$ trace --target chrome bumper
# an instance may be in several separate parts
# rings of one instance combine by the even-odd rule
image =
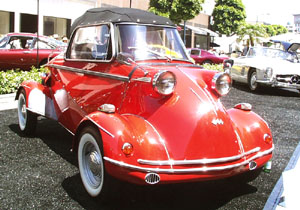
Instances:
[[[259,147],[245,153],[241,155],[230,157],[221,158],[215,159],[207,159],[193,160],[185,161],[187,160],[177,161],[173,161],[169,160],[165,161],[158,161],[138,160],[139,163],[144,164],[155,165],[159,166],[164,165],[169,165],[170,169],[155,168],[151,168],[133,165],[122,162],[106,157],[103,159],[112,164],[122,167],[138,171],[146,172],[174,174],[185,173],[207,172],[227,170],[237,168],[248,164],[252,161],[263,156],[270,154],[274,149],[274,145],[272,145],[272,148],[261,152],[256,151],[261,149]],[[173,165],[184,165],[193,164],[218,163],[222,163],[235,160],[240,159],[250,154],[257,152],[254,156],[242,162],[230,165],[213,167],[208,166],[204,166],[195,168],[175,169],[172,168]]]
[[[260,84],[266,85],[274,87],[289,88],[296,89],[300,89],[300,84],[294,84],[282,82],[274,81],[273,81],[257,80],[256,82]]]

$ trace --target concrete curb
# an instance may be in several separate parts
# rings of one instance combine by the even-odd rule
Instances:
[[[17,101],[15,101],[15,97],[16,93],[12,93],[10,94],[6,94],[0,95],[0,111],[6,110],[13,109],[17,108]]]

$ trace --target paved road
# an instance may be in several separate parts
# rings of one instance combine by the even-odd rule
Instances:
[[[124,182],[119,190],[121,195],[116,195],[115,199],[105,203],[101,203],[96,199],[89,197],[82,187],[75,157],[69,152],[71,144],[71,136],[55,122],[45,119],[40,119],[35,137],[23,137],[18,130],[16,110],[0,111],[0,209],[231,209],[263,209],[266,202],[272,190],[289,160],[300,139],[300,100],[299,93],[283,90],[268,89],[257,94],[249,93],[246,87],[233,88],[228,96],[222,99],[227,109],[240,102],[250,102],[253,106],[253,110],[262,116],[269,124],[273,132],[276,147],[274,155],[272,172],[268,174],[264,173],[257,179],[249,184],[240,185],[227,181],[217,181],[211,182],[148,187],[133,186]]]

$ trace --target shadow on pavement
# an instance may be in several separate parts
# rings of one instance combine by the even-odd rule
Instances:
[[[239,90],[244,91],[258,95],[266,95],[275,96],[292,97],[300,97],[300,94],[298,90],[292,89],[274,88],[266,86],[263,86],[259,87],[259,89],[255,91],[250,91],[250,90],[247,85],[240,83],[235,82],[233,85],[233,87]]]
[[[222,180],[210,181],[199,183],[189,183],[149,186],[140,186],[123,182],[116,180],[118,189],[111,200],[101,201],[97,198],[90,197],[85,190],[82,184],[79,173],[75,175],[64,179],[61,185],[70,198],[77,202],[85,209],[91,210],[94,209],[177,209],[217,209],[229,202],[234,198],[257,192],[257,188],[249,184],[240,184],[232,182],[229,180]],[[76,154],[70,152],[72,140],[72,135],[70,134],[56,122],[48,119],[42,119],[38,121],[35,137],[41,139],[50,149],[73,165],[77,166]],[[18,135],[22,136],[17,124],[10,124],[10,129]]]

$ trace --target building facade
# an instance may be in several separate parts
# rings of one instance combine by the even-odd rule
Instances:
[[[292,15],[294,16],[294,30],[296,33],[300,33],[300,14],[296,14]]]
[[[22,32],[37,33],[45,35],[52,35],[56,34],[60,36],[70,36],[70,28],[71,22],[88,9],[97,7],[98,0],[25,0],[11,0],[4,3],[6,4],[1,4],[0,11],[0,34],[5,34],[11,32]]]
[[[1,35],[11,32],[22,32],[37,33],[48,36],[57,35],[61,37],[65,36],[70,37],[70,27],[73,21],[87,10],[91,8],[100,7],[130,7],[144,10],[148,10],[150,0],[123,0],[119,1],[113,0],[25,0],[10,0],[1,5],[0,10],[0,35]],[[211,9],[213,0],[207,0],[205,4],[203,5],[204,11],[192,20],[187,21],[186,34],[186,47],[198,47],[204,49],[208,49],[210,44],[211,36],[215,36],[215,33],[209,30],[210,22],[210,17],[208,13],[211,13]],[[183,30],[179,31],[183,38]],[[184,25],[181,25],[182,30]]]

